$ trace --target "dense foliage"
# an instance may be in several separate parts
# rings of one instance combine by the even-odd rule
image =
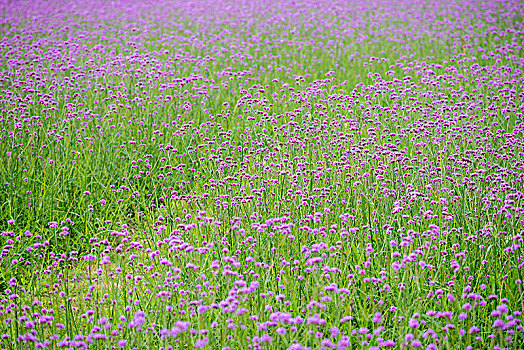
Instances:
[[[275,1],[35,1],[0,1],[0,246],[0,348],[186,349],[191,347],[217,349],[401,349],[516,349],[524,345],[522,311],[524,140],[523,8],[521,1]]]

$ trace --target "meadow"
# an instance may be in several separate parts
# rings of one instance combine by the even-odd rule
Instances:
[[[524,6],[520,0],[394,1],[379,0],[157,1],[125,0],[47,1],[0,1],[0,349],[374,349],[523,349],[524,185]]]

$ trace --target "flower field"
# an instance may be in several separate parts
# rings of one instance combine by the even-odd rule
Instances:
[[[524,6],[520,0],[397,1],[375,0],[162,1],[2,1],[0,12],[0,349],[414,349],[524,349],[523,237],[524,227]]]

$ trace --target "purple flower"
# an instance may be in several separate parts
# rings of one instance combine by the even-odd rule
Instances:
[[[345,336],[341,338],[337,344],[337,349],[339,350],[343,350],[347,349],[351,346],[351,342],[350,342],[348,337],[346,336]]]
[[[382,321],[382,314],[379,312],[378,312],[374,314],[372,321],[375,323],[381,323]]]
[[[477,326],[474,326],[470,327],[470,328],[468,332],[470,334],[472,334],[480,332],[480,328],[476,327]]]
[[[211,307],[207,305],[202,305],[197,308],[197,312],[200,314],[202,314],[209,310],[210,308],[211,310]]]
[[[272,341],[271,335],[270,337],[269,334],[266,333],[261,336],[261,342],[271,343]]]
[[[388,347],[394,347],[396,345],[395,341],[391,340],[387,340],[380,343],[382,344],[379,346]]]
[[[136,311],[132,320],[129,326],[132,327],[136,328],[140,330],[142,326],[145,322],[146,321],[145,317],[145,313],[141,310],[137,310],[139,311]]]
[[[420,325],[419,324],[418,320],[414,319],[415,318],[410,318],[408,324],[410,328],[416,328]]]
[[[92,255],[93,254],[89,254],[83,257],[83,259],[87,261],[92,261],[96,260],[96,256]]]
[[[197,340],[194,347],[197,348],[203,348],[208,344],[209,340],[209,338],[207,337],[205,337],[202,339]]]
[[[298,343],[295,343],[291,345],[286,349],[289,350],[300,350],[304,349],[302,345]]]
[[[323,339],[321,342],[321,346],[325,348],[329,348],[331,349],[335,348],[335,344],[333,343],[328,339]]]
[[[181,331],[185,331],[189,329],[190,325],[190,322],[186,321],[176,321],[175,323],[175,327],[181,330]]]
[[[276,329],[276,333],[282,336],[286,334],[286,329],[281,327]]]
[[[369,329],[364,327],[362,327],[358,329],[358,333],[362,334],[366,334],[369,333]]]
[[[415,348],[420,348],[422,345],[422,343],[418,340],[413,340],[410,345]]]
[[[331,337],[334,338],[340,333],[340,331],[337,327],[333,327],[331,328],[330,329]]]
[[[500,312],[503,313],[507,313],[508,311],[508,309],[506,305],[505,304],[502,304],[498,305],[496,309]]]
[[[500,319],[496,319],[493,324],[492,327],[495,328],[502,328],[500,329],[504,328],[505,324],[505,322],[504,321]]]

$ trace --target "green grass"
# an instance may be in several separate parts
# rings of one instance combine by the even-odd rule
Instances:
[[[208,336],[209,348],[246,348],[253,338],[269,334],[274,340],[261,346],[270,349],[288,348],[295,342],[317,349],[324,338],[340,344],[347,335],[352,348],[368,348],[390,338],[399,349],[410,331],[425,347],[435,341],[426,330],[435,329],[440,349],[516,347],[523,343],[522,331],[493,330],[492,310],[502,303],[512,312],[523,312],[521,238],[522,230],[522,66],[518,15],[502,18],[509,4],[496,11],[486,4],[467,8],[474,13],[470,22],[452,30],[446,20],[465,19],[434,5],[387,6],[365,11],[349,4],[344,13],[318,8],[291,17],[292,9],[255,12],[248,18],[239,10],[214,9],[223,16],[211,21],[205,16],[150,7],[132,23],[127,18],[131,10],[122,8],[122,17],[100,13],[98,20],[70,12],[40,25],[3,15],[0,73],[0,223],[2,251],[0,283],[5,299],[0,317],[3,349],[30,348],[36,344],[16,339],[29,332],[55,349],[63,338],[102,332],[109,340],[94,340],[90,347],[105,349],[126,338],[129,347],[150,348],[171,345],[180,349],[195,345],[196,340]],[[273,324],[266,330],[255,322],[268,322],[276,310],[306,319],[318,313],[326,324],[286,324],[287,335],[278,335]],[[210,331],[199,336],[187,331],[176,337],[161,338],[160,329],[171,329],[177,321],[189,321],[193,329]],[[381,313],[384,329],[365,344],[359,328],[380,329],[372,320],[374,313]],[[260,283],[256,292],[238,296],[237,280]],[[138,309],[147,313],[143,331],[127,326]],[[50,325],[39,321],[43,308],[55,310]],[[407,322],[416,312],[425,324],[413,331]],[[92,332],[101,316],[110,318],[111,326]],[[453,317],[433,317],[429,311],[453,311]],[[231,304],[248,312],[240,315],[226,310]],[[197,307],[223,303],[200,315]],[[488,22],[500,33],[474,26]],[[329,338],[332,326],[344,333]],[[101,266],[102,255],[109,255],[111,262]],[[412,13],[424,6],[423,19]],[[308,265],[311,257],[321,257],[323,261]],[[479,334],[468,334],[471,326],[479,327]],[[474,304],[470,312],[463,309],[466,302]],[[37,321],[34,327],[25,326],[27,320]],[[352,316],[353,320],[341,323],[343,316]],[[451,322],[453,329],[441,329]]]

